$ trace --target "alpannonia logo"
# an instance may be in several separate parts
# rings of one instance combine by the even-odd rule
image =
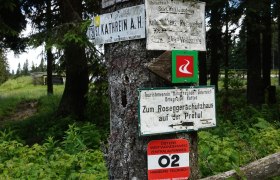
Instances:
[[[190,63],[190,61],[185,59],[184,59],[186,62],[186,64],[180,66],[179,69],[180,72],[186,74],[191,74],[193,73],[188,71],[188,67]]]
[[[177,50],[173,50],[172,53],[172,83],[187,83],[194,82],[194,83],[198,82],[198,53],[197,51]]]
[[[176,76],[179,77],[192,77],[193,75],[193,69],[194,71],[193,64],[194,64],[193,61],[193,57],[191,56],[177,56],[176,61],[176,65],[177,69]]]

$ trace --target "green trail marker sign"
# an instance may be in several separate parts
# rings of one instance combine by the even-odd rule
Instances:
[[[172,83],[194,83],[198,82],[198,52],[196,51],[175,50],[174,50],[172,52]]]
[[[214,86],[208,86],[204,87],[175,88],[147,89],[138,89],[139,96],[138,109],[140,135],[150,135],[170,133],[193,131],[204,128],[215,127],[216,125],[216,121],[215,90]]]

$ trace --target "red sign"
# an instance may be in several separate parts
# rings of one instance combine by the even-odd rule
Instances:
[[[147,151],[148,157],[148,180],[159,180],[163,179],[165,180],[170,179],[170,180],[174,179],[187,180],[190,174],[189,159],[189,144],[187,140],[183,139],[172,139],[168,140],[154,140],[149,142]]]
[[[189,77],[193,77],[194,73],[194,57],[192,56],[176,56],[176,77],[180,78]]]

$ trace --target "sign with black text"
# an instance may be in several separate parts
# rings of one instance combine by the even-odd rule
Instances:
[[[186,180],[188,179],[190,174],[189,159],[189,144],[187,140],[183,139],[170,139],[166,140],[154,140],[149,142],[147,151],[148,159],[148,180],[180,179],[181,180],[185,179]]]
[[[196,1],[176,0],[166,0],[162,1],[156,0],[145,0],[146,7],[146,11],[147,19],[146,17],[147,37],[147,49],[150,50],[195,50],[206,51],[205,15],[205,3]]]
[[[88,37],[95,45],[111,43],[130,40],[145,38],[145,5],[140,5],[118,10],[114,12],[106,14],[103,14],[99,16],[95,16],[91,24],[88,29],[87,34]]]
[[[138,105],[138,112],[140,135],[153,135],[158,134],[193,131],[204,128],[215,127],[216,125],[216,119],[215,90],[215,86],[207,86],[205,87],[171,88],[153,89],[138,89],[139,96],[138,97],[139,100]]]

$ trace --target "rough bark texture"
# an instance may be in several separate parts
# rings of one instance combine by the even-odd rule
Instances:
[[[210,83],[211,85],[215,85],[217,92],[218,90],[218,80],[220,68],[221,54],[222,49],[221,51],[222,45],[221,47],[222,42],[221,37],[221,26],[222,28],[221,21],[221,16],[220,7],[221,5],[218,1],[217,3],[213,3],[210,7],[211,11],[211,16],[209,21],[211,25],[211,29],[209,31],[210,52],[211,61],[210,68]]]
[[[278,21],[277,19],[278,27],[278,85],[280,85],[280,0],[275,1],[277,2],[277,11],[278,13],[277,12]]]
[[[199,59],[198,57],[199,61],[199,85],[207,85],[207,69],[206,56],[206,52],[199,52]]]
[[[52,55],[51,49],[47,49],[47,93],[49,94],[53,94],[53,83],[52,81],[53,77],[52,79],[53,65],[53,53]]]
[[[111,114],[110,116],[111,130],[109,138],[109,146],[107,152],[105,153],[107,165],[109,170],[109,179],[116,180],[143,180],[147,179],[147,145],[150,140],[159,139],[186,138],[190,143],[190,157],[191,179],[198,179],[197,146],[197,134],[196,132],[188,134],[174,134],[158,136],[143,137],[139,137],[138,124],[138,116],[137,112],[138,106],[138,95],[137,88],[143,88],[160,87],[165,86],[164,81],[157,77],[146,68],[145,64],[150,62],[154,58],[158,57],[163,52],[149,51],[146,50],[146,42],[144,38],[143,40],[137,40],[114,43],[105,45],[105,58],[107,62],[108,69],[109,87],[111,106]],[[137,0],[124,3],[120,3],[110,10],[114,11],[125,6],[131,6],[144,3],[143,0]]]
[[[88,90],[88,71],[86,58],[85,53],[85,48],[79,44],[72,41],[66,43],[64,50],[65,61],[66,67],[66,79],[65,88],[58,110],[58,114],[63,116],[72,115],[76,117],[81,120],[83,119],[84,110],[86,105],[86,94]],[[81,21],[82,2],[78,0],[61,0],[60,5],[63,23],[73,23]]]
[[[245,177],[249,180],[262,180],[277,176],[280,176],[280,152],[273,154],[261,159],[251,163],[241,168],[240,167],[240,172],[237,173],[235,170],[228,171],[217,175],[201,179],[202,180],[221,180],[233,177],[238,179],[238,177]]]
[[[247,38],[246,46],[247,50],[247,70],[248,68],[247,75],[247,102],[250,104],[257,105],[261,105],[264,101],[264,96],[262,83],[261,72],[261,62],[260,35],[260,25],[259,27],[260,22],[259,11],[260,11],[259,2],[249,2],[248,0],[247,5],[251,8],[247,8],[246,12],[246,16]]]
[[[51,48],[50,47],[46,47],[47,51],[47,93],[49,94],[53,94],[53,84],[52,80],[53,64],[54,59]],[[51,17],[52,19],[51,5],[51,1],[46,1],[46,6],[47,22],[46,29],[47,27],[47,32],[50,32],[52,27],[52,22]]]
[[[271,1],[269,0],[264,0],[263,3],[263,12],[262,23],[264,28],[263,29],[263,33],[262,52],[262,62],[263,82],[263,86],[265,90],[271,85],[271,72],[272,56],[271,52],[272,46],[272,40],[271,21]]]

